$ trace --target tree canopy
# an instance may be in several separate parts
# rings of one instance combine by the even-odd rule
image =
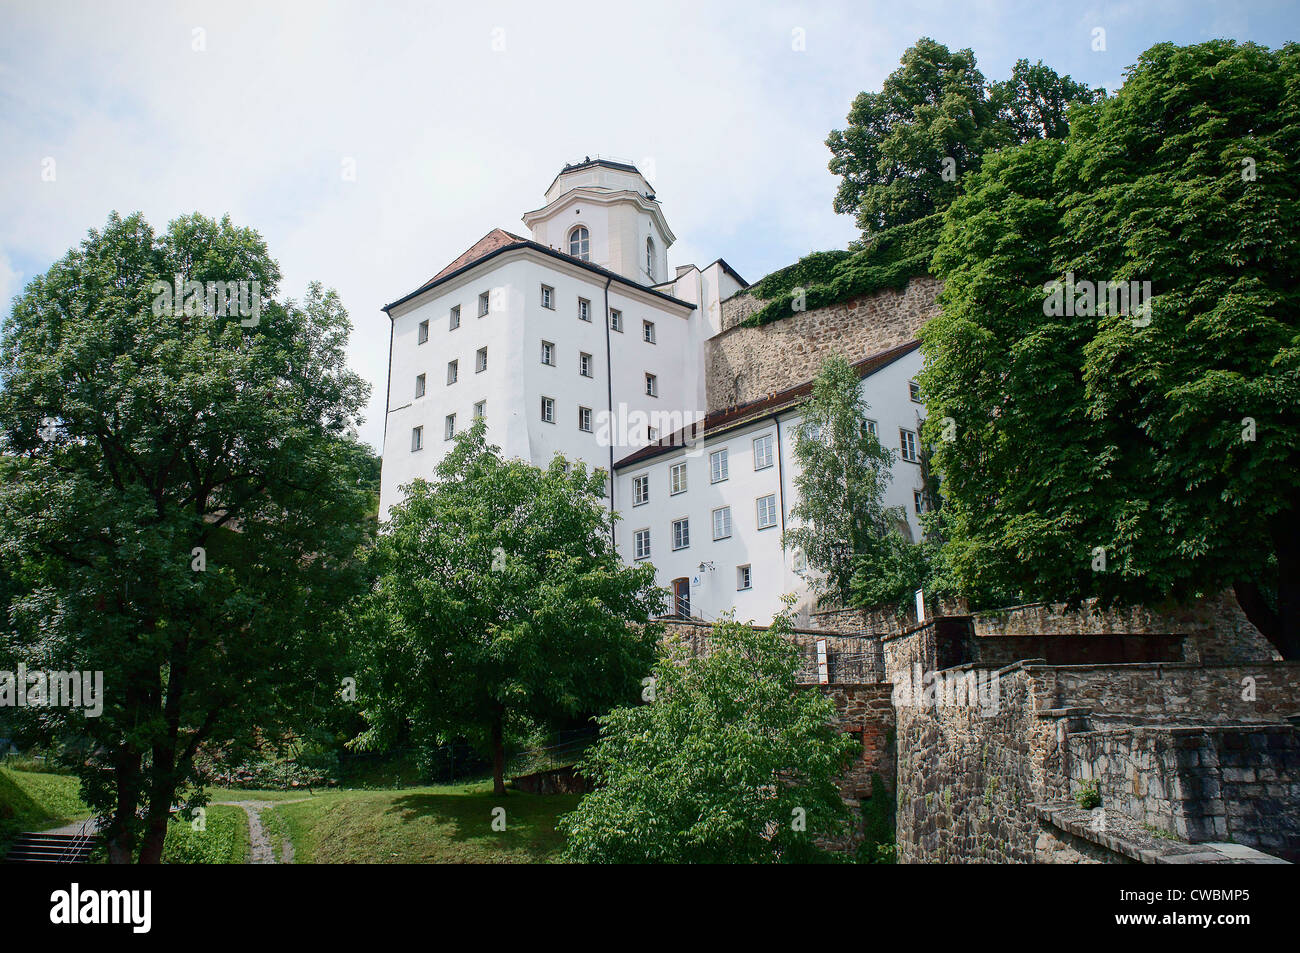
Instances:
[[[195,754],[205,745],[272,737],[311,704],[328,705],[338,684],[336,606],[359,585],[354,551],[362,541],[369,494],[358,448],[350,436],[368,388],[344,363],[349,322],[337,295],[313,284],[302,302],[276,300],[279,269],[255,231],[196,215],[179,218],[158,236],[141,215],[114,216],[16,298],[0,344],[0,441],[7,462],[0,490],[0,560],[10,597],[1,635],[13,657],[35,669],[104,673],[105,710],[99,718],[69,709],[39,709],[44,726],[72,744],[86,800],[102,819],[113,861],[158,862],[171,806],[203,803]],[[241,305],[210,293],[218,281]]]
[[[1245,612],[1289,659],[1300,657],[1300,520],[1294,482],[1300,459],[1300,329],[1297,320],[1296,153],[1300,138],[1300,48],[1213,41],[1185,48],[1162,43],[1143,54],[1117,95],[1073,111],[1066,139],[1033,142],[989,156],[951,208],[933,266],[945,283],[940,314],[923,331],[928,429],[950,519],[953,568],[968,582],[1010,585],[1032,598],[1076,601],[1095,595],[1104,604],[1186,598],[1232,585]],[[955,440],[937,439],[946,418],[955,426]]]
[[[417,480],[406,489],[406,499],[393,508],[371,559],[377,585],[358,610],[358,624],[365,634],[366,674],[359,691],[369,725],[361,743],[381,749],[406,726],[420,743],[447,742],[462,736],[493,757],[496,792],[503,793],[504,740],[509,731],[595,714],[635,696],[653,661],[657,630],[648,620],[663,611],[666,594],[655,586],[653,566],[624,566],[613,546],[604,495],[605,473],[556,459],[545,471],[522,460],[507,460],[485,440],[485,422],[480,417],[437,465],[434,481]]]

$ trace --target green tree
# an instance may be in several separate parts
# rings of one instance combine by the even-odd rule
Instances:
[[[568,838],[567,855],[576,861],[616,863],[719,863],[806,862],[827,857],[814,840],[843,833],[850,817],[835,782],[857,746],[851,737],[834,729],[834,703],[814,687],[801,687],[795,682],[801,658],[791,638],[790,616],[782,612],[769,629],[759,630],[726,617],[714,626],[708,654],[697,658],[663,657],[655,667],[652,700],[643,706],[619,708],[599,719],[602,733],[580,770],[596,786],[559,825]]]
[[[802,421],[795,431],[795,453],[801,468],[794,480],[798,500],[791,508],[790,517],[797,525],[786,531],[784,544],[802,550],[810,567],[825,576],[823,600],[845,606],[849,603],[854,556],[873,546],[873,541],[893,531],[902,514],[884,507],[883,496],[892,478],[893,453],[883,447],[866,426],[869,408],[862,396],[858,374],[842,356],[832,355],[823,363],[804,408]]]
[[[313,695],[324,705],[337,685],[336,603],[353,593],[360,581],[356,559],[366,501],[349,432],[368,389],[343,363],[349,321],[336,295],[313,284],[301,304],[275,300],[279,271],[256,232],[195,215],[177,219],[158,237],[140,215],[114,216],[18,297],[0,343],[0,440],[9,463],[0,491],[0,552],[11,578],[3,637],[13,655],[33,669],[104,672],[104,713],[98,718],[68,709],[45,709],[41,720],[74,748],[84,796],[102,820],[113,862],[159,862],[172,806],[204,803],[195,755],[203,745],[266,737],[298,722]],[[242,307],[206,292],[210,282],[247,282]],[[178,278],[196,284],[172,301],[160,291]]]
[[[1030,598],[1075,602],[1095,595],[1103,605],[1183,599],[1232,586],[1247,615],[1287,658],[1300,658],[1300,524],[1295,481],[1300,459],[1300,348],[1295,231],[1283,225],[1297,214],[1296,147],[1300,140],[1300,47],[1291,44],[1273,52],[1253,44],[1214,41],[1184,48],[1162,43],[1143,54],[1118,95],[1073,113],[1067,140],[1031,143],[990,158],[950,210],[934,264],[945,284],[941,313],[923,332],[930,437],[944,417],[956,423],[956,440],[934,442],[952,528],[952,565],[965,580],[1011,586]],[[1144,308],[1114,300],[1106,282],[1150,281],[1152,296]]]
[[[1074,102],[1090,102],[1100,95],[1041,64],[1018,61],[1009,80],[988,85],[970,49],[954,51],[924,36],[904,53],[899,68],[889,75],[878,93],[862,92],[854,99],[845,129],[832,131],[826,142],[833,156],[828,168],[842,179],[834,203],[835,212],[853,214],[866,239],[885,228],[914,221],[945,208],[958,196],[963,175],[978,169],[986,152],[1033,138],[1064,135],[1064,112]]]
[[[658,627],[643,623],[663,610],[666,594],[655,586],[653,566],[624,566],[612,544],[608,511],[604,503],[605,472],[555,460],[545,471],[520,460],[503,460],[497,447],[486,445],[484,421],[457,436],[453,449],[438,463],[435,482],[414,481],[402,503],[394,507],[372,557],[377,585],[358,613],[367,637],[367,676],[362,695],[369,727],[360,740],[364,747],[383,748],[407,725],[419,743],[448,742],[463,736],[493,759],[495,793],[504,794],[504,743],[507,732],[592,714],[634,697],[653,660]]]

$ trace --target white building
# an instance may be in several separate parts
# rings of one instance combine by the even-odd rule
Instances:
[[[747,285],[721,258],[702,269],[690,264],[669,271],[667,252],[675,240],[653,190],[634,166],[590,158],[562,170],[545,194],[546,205],[522,216],[531,239],[495,228],[420,287],[385,307],[392,323],[380,511],[385,515],[413,478],[430,478],[456,433],[480,415],[487,419],[488,439],[505,453],[545,467],[557,453],[610,472],[611,507],[620,515],[615,541],[627,560],[649,559],[680,610],[709,619],[734,605],[742,618],[769,619],[786,591],[808,596],[792,555],[780,545],[796,473],[791,430],[807,386],[707,416],[705,341],[720,330],[721,302]],[[908,385],[921,363],[914,344],[859,362],[866,397],[886,446],[895,432],[916,433],[919,405],[910,399]],[[914,533],[919,467],[899,456],[888,503],[907,508]],[[715,462],[727,457],[726,478],[710,479],[710,455]]]

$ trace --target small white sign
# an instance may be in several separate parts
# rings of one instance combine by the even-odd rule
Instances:
[[[917,620],[918,624],[926,622],[926,616],[923,589],[919,589],[915,591],[915,600]]]

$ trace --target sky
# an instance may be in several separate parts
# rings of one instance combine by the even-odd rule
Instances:
[[[637,163],[652,183],[677,241],[669,253],[670,265],[725,259],[750,282],[814,250],[843,247],[858,235],[850,218],[831,210],[838,179],[827,170],[829,130],[840,127],[856,93],[879,88],[906,48],[922,35],[975,53],[988,80],[1004,79],[1017,59],[1039,60],[1090,85],[1115,90],[1140,52],[1159,42],[1194,43],[1219,36],[1276,46],[1300,38],[1300,4],[1293,2],[854,2],[513,3],[149,2],[0,1],[0,315],[8,315],[11,299],[114,211],[141,211],[159,232],[180,214],[225,215],[260,232],[283,270],[282,295],[300,297],[312,279],[338,290],[352,318],[349,362],[374,388],[360,436],[380,449],[389,324],[380,308],[421,284],[495,226],[526,235],[519,216],[544,204],[541,196],[563,164],[598,155]]]

